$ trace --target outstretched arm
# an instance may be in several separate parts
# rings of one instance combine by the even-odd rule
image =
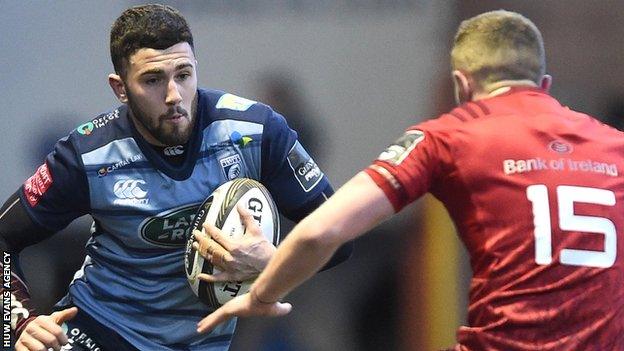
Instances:
[[[15,192],[0,209],[0,248],[4,254],[0,267],[11,271],[10,282],[5,281],[0,290],[3,296],[10,296],[11,332],[19,338],[15,343],[15,350],[20,351],[50,349],[58,350],[67,343],[67,338],[60,326],[65,321],[74,317],[77,312],[76,307],[47,315],[37,316],[30,302],[30,295],[24,279],[19,268],[19,258],[18,253],[25,247],[49,237],[52,232],[36,224],[27,214],[23,204],[19,199],[19,192]]]
[[[213,328],[218,324],[234,316],[246,316],[261,315],[274,316],[286,314],[290,311],[290,305],[276,302],[296,287],[315,274],[331,257],[340,245],[363,234],[394,214],[394,208],[384,193],[366,173],[360,172],[342,187],[326,202],[297,225],[278,248],[266,268],[253,285],[249,293],[238,297],[229,302],[198,323],[198,332],[204,332]]]

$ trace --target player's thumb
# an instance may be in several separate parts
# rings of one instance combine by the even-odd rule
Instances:
[[[59,325],[60,325],[66,321],[70,320],[75,317],[78,311],[78,307],[73,307],[66,309],[52,313],[51,316],[55,323]]]

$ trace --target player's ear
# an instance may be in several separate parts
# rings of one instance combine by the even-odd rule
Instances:
[[[127,97],[125,85],[123,81],[119,75],[115,74],[109,74],[108,79],[109,84],[118,100],[123,103],[127,103],[128,100]]]
[[[543,75],[545,76],[542,76],[540,84],[540,87],[546,91],[550,91],[549,90],[552,84],[552,76],[547,74]]]
[[[469,78],[462,72],[458,70],[453,70],[452,75],[454,84],[455,94],[455,98],[458,105],[472,100],[474,92],[470,84]]]

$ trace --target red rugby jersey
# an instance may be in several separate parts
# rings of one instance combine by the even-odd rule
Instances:
[[[468,325],[458,330],[459,350],[624,350],[624,147],[624,134],[584,114],[572,111],[540,89],[515,88],[502,95],[462,105],[436,119],[411,126],[403,136],[387,149],[366,171],[383,190],[397,211],[426,192],[430,192],[443,202],[455,223],[461,239],[468,249],[473,272],[469,300]]]

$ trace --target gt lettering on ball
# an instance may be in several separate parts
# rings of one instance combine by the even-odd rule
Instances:
[[[262,214],[263,204],[259,199],[255,198],[250,198],[248,202],[248,208],[252,213],[252,217],[259,223],[257,224],[261,224]]]

